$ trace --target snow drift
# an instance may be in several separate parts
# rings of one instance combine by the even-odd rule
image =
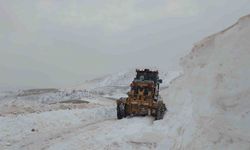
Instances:
[[[195,45],[190,54],[185,57],[181,60],[185,75],[174,83],[167,92],[167,97],[170,111],[173,113],[178,113],[184,108],[188,109],[189,115],[185,117],[183,122],[185,125],[181,126],[182,132],[177,137],[181,142],[178,147],[172,147],[172,149],[219,149],[250,149],[250,100],[250,42],[250,15],[247,16],[242,17],[236,24],[221,32],[206,38]],[[188,122],[185,120],[191,120]]]

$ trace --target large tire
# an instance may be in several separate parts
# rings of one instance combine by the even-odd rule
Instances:
[[[165,104],[161,101],[159,101],[158,104],[156,111],[156,113],[155,120],[159,120],[163,119],[166,109],[167,111]]]
[[[155,120],[159,120],[163,119],[163,116],[161,110],[158,108],[157,107],[156,113]]]
[[[121,102],[119,103],[117,103],[117,117],[118,119],[122,119],[122,118],[126,117],[125,106],[125,104]]]

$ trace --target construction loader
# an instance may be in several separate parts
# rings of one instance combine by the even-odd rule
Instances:
[[[128,116],[151,116],[155,117],[155,120],[158,120],[163,119],[164,115],[167,110],[166,106],[163,102],[159,94],[159,86],[162,81],[163,80],[159,79],[158,71],[152,71],[148,69],[141,70],[137,69],[136,72],[136,76],[130,85],[131,89],[128,93],[128,97],[117,100],[117,118],[120,119],[124,118]]]

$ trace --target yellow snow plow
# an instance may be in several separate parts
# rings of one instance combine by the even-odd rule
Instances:
[[[148,69],[140,70],[136,69],[136,76],[130,85],[131,89],[128,93],[128,97],[126,98],[120,98],[117,102],[117,119],[121,119],[127,116],[147,116],[145,115],[154,116],[156,121],[157,120],[163,119],[164,115],[167,110],[166,106],[165,105],[161,99],[159,93],[159,86],[162,81],[159,77],[158,75],[158,71],[152,71]]]

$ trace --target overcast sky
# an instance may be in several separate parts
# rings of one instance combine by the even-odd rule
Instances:
[[[140,66],[148,66],[157,67],[164,71],[169,70],[178,70],[177,66],[179,58],[189,51],[194,43],[209,35],[219,31],[235,23],[239,17],[246,15],[250,13],[250,0],[143,0],[0,0],[0,87],[51,87],[70,86],[81,83],[85,80],[107,74]]]

